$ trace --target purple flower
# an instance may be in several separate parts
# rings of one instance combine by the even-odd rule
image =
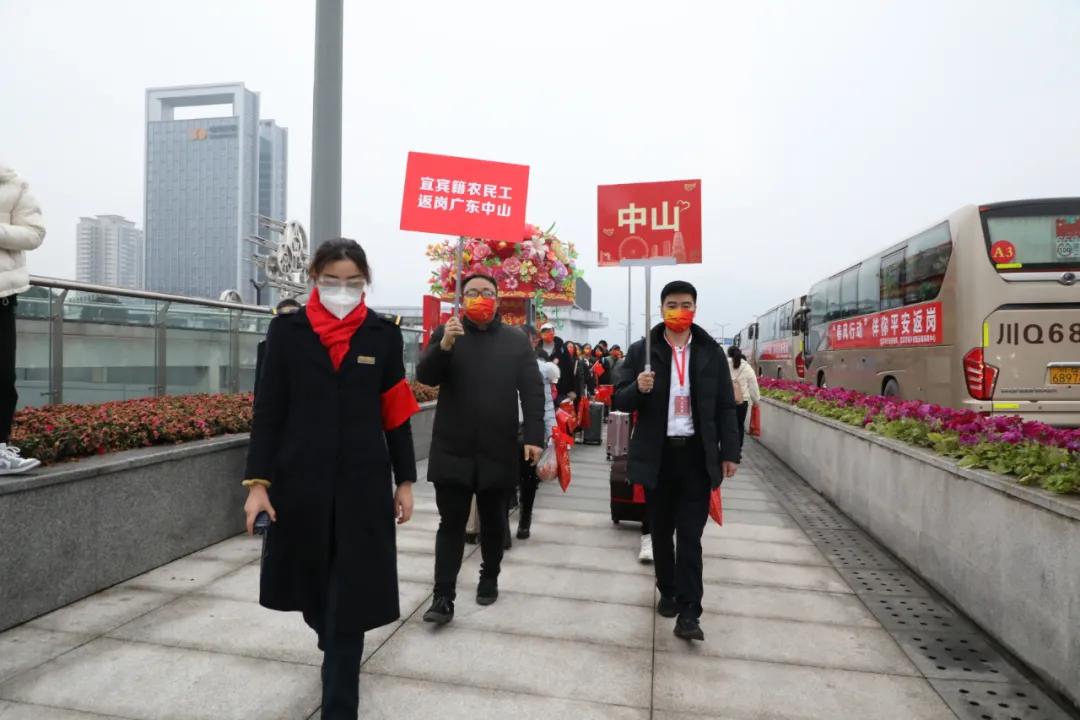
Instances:
[[[1011,430],[1004,433],[999,438],[1004,442],[1014,445],[1018,444],[1023,441],[1024,438],[1022,432],[1015,430]]]
[[[976,435],[972,434],[963,434],[959,436],[958,440],[961,446],[970,447],[979,444],[979,439]]]

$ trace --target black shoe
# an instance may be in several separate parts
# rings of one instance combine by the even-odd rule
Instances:
[[[479,537],[478,533],[465,533],[465,541],[467,544],[476,545],[479,541]]]
[[[674,633],[679,639],[688,640],[704,641],[705,637],[698,620],[692,618],[680,617],[677,621],[674,629]]]
[[[674,618],[678,616],[678,610],[675,599],[667,596],[661,595],[657,608],[657,611],[660,616],[667,618]]]
[[[512,541],[512,536],[509,524],[509,520],[507,520],[507,525],[505,526],[504,539],[504,550],[510,550],[513,544]]]
[[[499,595],[497,579],[481,578],[479,584],[477,594],[477,604],[484,606],[489,606],[493,604],[497,601]]]
[[[450,622],[454,616],[454,603],[449,597],[443,596],[435,596],[432,604],[429,610],[424,614],[423,619],[425,622],[432,623],[439,625],[444,625]]]
[[[531,538],[531,509],[526,510],[523,505],[519,515],[519,523],[517,533],[517,538],[522,540]]]

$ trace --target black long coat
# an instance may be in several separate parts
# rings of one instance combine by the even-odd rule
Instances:
[[[641,340],[632,345],[626,358],[615,368],[616,390],[613,403],[616,410],[639,413],[630,444],[628,469],[630,482],[653,489],[657,486],[667,432],[673,352],[664,337],[664,324],[652,329],[651,368],[655,374],[655,384],[652,393],[642,394],[637,387],[637,376],[644,371],[645,341]],[[705,465],[713,488],[718,487],[723,481],[722,461],[739,462],[741,453],[737,427],[733,389],[728,363],[722,349],[708,333],[694,324],[690,349],[690,389],[692,414],[696,436],[701,438],[705,454]]]
[[[344,631],[364,631],[393,622],[400,617],[396,557],[392,472],[398,483],[416,480],[416,462],[409,422],[385,433],[382,425],[381,396],[405,379],[401,330],[371,311],[352,337],[350,348],[338,372],[304,312],[276,317],[270,324],[256,402],[245,477],[270,479],[269,497],[278,515],[267,536],[267,552],[262,569],[260,603],[271,610],[323,612],[326,605],[331,555],[335,551],[343,576],[337,626]]]
[[[458,337],[450,353],[440,349],[445,327],[437,328],[417,367],[416,375],[419,382],[440,388],[428,468],[428,480],[437,484],[457,485],[481,490],[514,488],[519,480],[521,451],[519,440],[519,394],[523,420],[523,436],[526,444],[543,446],[545,438],[544,417],[544,387],[533,351],[525,333],[505,325],[497,317],[485,330],[464,319],[465,335]]]

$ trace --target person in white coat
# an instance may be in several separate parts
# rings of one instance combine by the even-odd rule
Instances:
[[[521,540],[528,539],[531,534],[531,524],[534,502],[539,483],[536,467],[530,463],[524,461],[521,466],[521,473],[519,486],[520,499],[517,538]],[[561,372],[559,366],[538,354],[537,365],[544,384],[545,407],[545,426],[547,439],[550,439],[556,420],[553,388],[557,387]],[[540,344],[541,338],[536,329],[530,325],[524,325],[523,329],[535,350]]]
[[[29,191],[27,183],[8,167],[0,165],[0,476],[25,472],[40,465],[39,460],[22,457],[18,448],[9,444],[18,395],[15,387],[16,375],[15,368],[16,334],[15,311],[18,294],[30,289],[25,253],[40,247],[45,235],[45,225],[39,205]]]
[[[738,347],[732,345],[728,350],[728,355],[735,395],[740,448],[744,443],[746,421],[750,408],[760,403],[760,390],[756,374]]]

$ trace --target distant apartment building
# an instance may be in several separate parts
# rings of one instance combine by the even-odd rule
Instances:
[[[224,84],[148,89],[146,95],[147,106],[145,188],[146,286],[153,291],[216,299],[225,290],[236,290],[246,302],[255,302],[256,269],[251,261],[254,248],[246,239],[259,233],[258,218],[260,214],[285,221],[287,185],[287,130],[270,121],[259,120],[259,95],[239,83]],[[178,108],[226,107],[210,114],[215,117],[176,118]]]
[[[144,289],[145,248],[143,232],[136,227],[134,222],[118,215],[99,215],[80,218],[77,228],[77,259],[76,276],[78,281],[101,285],[134,289]]]

